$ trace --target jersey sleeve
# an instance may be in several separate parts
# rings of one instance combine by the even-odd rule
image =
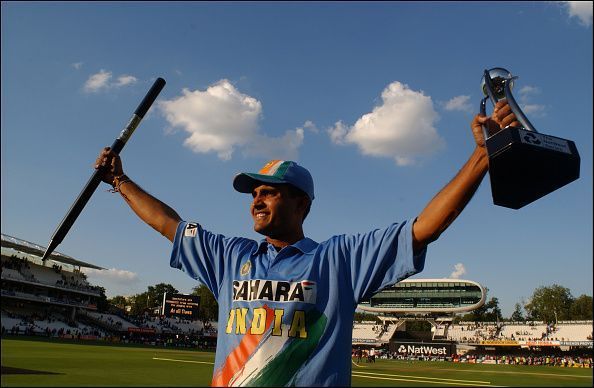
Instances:
[[[411,219],[402,223],[395,223],[383,229],[377,229],[367,233],[344,237],[342,244],[346,261],[349,268],[355,304],[367,299],[387,286],[394,284],[423,270],[426,253],[426,248],[416,256],[413,253],[412,228],[415,219]]]
[[[183,221],[178,224],[170,260],[170,266],[181,270],[204,285],[213,293],[214,297],[218,300],[221,285],[228,274],[236,265],[237,258],[256,250],[258,243],[252,240],[241,238],[228,238],[223,235],[210,232],[202,228],[200,224]]]

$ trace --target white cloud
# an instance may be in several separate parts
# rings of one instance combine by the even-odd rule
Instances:
[[[173,128],[181,128],[189,135],[183,143],[195,152],[203,153],[216,152],[219,159],[230,160],[235,150],[240,149],[247,155],[289,159],[296,159],[298,150],[304,140],[304,129],[312,130],[316,126],[308,120],[302,127],[286,131],[284,135],[278,138],[270,137],[260,131],[259,123],[262,113],[262,103],[257,99],[242,93],[225,78],[207,87],[205,91],[197,90],[192,91],[186,88],[182,89],[182,95],[173,99],[159,102],[159,107],[166,119]]]
[[[119,87],[135,83],[137,82],[137,78],[133,76],[129,75],[122,75],[120,76],[119,76],[114,86]]]
[[[330,137],[332,142],[336,144],[342,145],[346,144],[345,139],[349,129],[347,125],[345,125],[341,120],[335,123],[334,127],[329,128],[327,131]]]
[[[544,105],[536,104],[532,102],[534,96],[538,96],[541,92],[540,88],[528,85],[521,87],[518,93],[519,97],[520,107],[527,116],[532,115],[538,117],[544,117],[546,114],[546,110]]]
[[[566,1],[567,10],[570,18],[576,17],[581,25],[588,27],[592,25],[593,15],[593,1]]]
[[[91,75],[87,81],[86,81],[84,86],[84,90],[88,92],[96,92],[100,90],[108,87],[109,81],[112,76],[112,73],[101,69],[98,73]]]
[[[520,98],[524,100],[528,99],[532,96],[540,94],[540,89],[536,87],[527,85],[528,86],[523,86],[519,91]]]
[[[75,62],[77,63],[72,63],[72,66],[77,70],[78,70],[82,67],[83,63],[84,62]]]
[[[247,146],[244,152],[246,155],[255,156],[260,156],[269,159],[294,160],[298,158],[298,153],[299,147],[303,144],[304,136],[304,128],[298,128],[295,130],[286,130],[284,137],[273,138],[262,135],[256,135],[253,142],[250,142],[249,146]]]
[[[454,267],[454,271],[450,274],[450,278],[453,279],[460,279],[460,277],[466,273],[466,270],[463,264],[461,263],[456,263]]]
[[[472,106],[470,102],[470,96],[466,95],[461,95],[452,98],[445,103],[444,106],[445,110],[450,111],[455,111],[472,112]]]
[[[126,295],[135,293],[134,291],[141,288],[141,282],[137,273],[125,270],[113,268],[105,270],[101,270],[86,268],[80,269],[86,274],[90,284],[97,285],[105,288],[107,297],[112,297],[116,295]]]
[[[543,105],[533,104],[523,104],[521,107],[522,111],[528,116],[529,115],[533,115],[537,117],[542,117],[546,115],[545,111],[545,107]]]
[[[99,92],[99,91],[108,89],[121,87],[133,84],[138,81],[136,77],[129,75],[121,75],[117,78],[115,82],[111,82],[112,76],[113,76],[112,72],[101,69],[98,73],[91,75],[85,83],[84,90],[89,93]]]
[[[108,279],[108,280],[124,282],[137,281],[139,276],[135,273],[130,271],[113,268],[104,270],[101,270],[89,268],[83,268],[82,270],[89,278],[100,279]]]
[[[138,274],[130,271],[113,268],[104,270],[101,270],[86,268],[81,269],[87,276],[90,283],[104,287],[107,293],[117,289],[128,289],[139,283],[139,279]]]
[[[438,119],[438,115],[433,108],[432,98],[412,89],[396,80],[386,87],[382,93],[382,104],[374,108],[372,112],[361,116],[350,128],[340,121],[327,131],[332,141],[337,144],[356,144],[364,155],[393,158],[398,165],[406,165],[415,164],[419,158],[432,154],[445,146],[445,141],[438,135],[433,123]]]
[[[319,129],[317,127],[312,121],[308,120],[303,124],[302,128],[305,129],[306,129],[314,133],[319,133]]]

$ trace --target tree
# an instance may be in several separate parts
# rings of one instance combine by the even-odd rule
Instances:
[[[97,300],[97,310],[100,312],[104,312],[108,309],[109,305],[105,292],[105,288],[103,287],[98,287],[100,294],[99,298]]]
[[[593,320],[593,297],[583,294],[576,298],[573,302],[570,309],[571,320]]]
[[[133,316],[139,316],[143,314],[149,306],[148,291],[143,293],[134,295],[130,299],[131,308],[129,314]]]
[[[535,320],[540,320],[548,323],[552,323],[561,320],[567,320],[571,319],[570,310],[574,300],[569,289],[556,284],[548,287],[544,286],[536,288],[530,300],[525,306],[525,308],[531,318]]]
[[[147,307],[154,308],[161,307],[163,303],[163,298],[165,293],[172,294],[180,293],[175,287],[170,284],[160,283],[153,286],[149,286],[147,292]]]
[[[199,315],[200,319],[205,323],[212,321],[216,321],[218,316],[218,304],[212,293],[206,286],[202,284],[193,288],[191,295],[195,295],[200,296],[200,300]]]
[[[367,312],[358,312],[356,311],[354,315],[354,321],[356,322],[369,321],[373,321],[377,323],[381,323],[382,322],[378,317],[376,314],[372,314]]]
[[[520,322],[525,320],[524,316],[522,312],[522,307],[520,303],[516,303],[515,305],[515,309],[511,316],[511,320],[516,322]]]
[[[120,309],[125,310],[125,308],[127,304],[127,300],[124,296],[118,295],[112,298],[108,299],[108,302],[112,305],[119,308]]]
[[[134,295],[131,299],[131,306],[130,315],[142,315],[147,310],[153,310],[162,306],[164,293],[176,293],[180,292],[170,284],[160,283],[154,286],[148,286],[148,290],[142,293]]]
[[[494,322],[503,320],[501,309],[499,307],[499,303],[498,298],[494,297],[493,297],[484,305],[488,308],[485,314],[485,321]]]
[[[464,321],[487,322],[491,322],[502,321],[503,319],[501,311],[499,307],[499,303],[498,298],[493,297],[480,307],[463,316],[462,316],[461,320]]]

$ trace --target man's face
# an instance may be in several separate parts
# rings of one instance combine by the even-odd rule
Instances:
[[[289,188],[285,185],[262,185],[256,187],[252,192],[253,200],[251,206],[251,214],[254,221],[254,230],[259,233],[272,238],[279,239],[291,238],[296,231],[300,231],[303,219],[303,208],[302,204],[303,200],[296,196],[291,195]]]

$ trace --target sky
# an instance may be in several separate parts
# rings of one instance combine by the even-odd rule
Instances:
[[[483,96],[479,84],[484,70],[502,66],[518,77],[512,93],[535,128],[541,133],[574,141],[582,159],[579,179],[518,210],[494,205],[488,175],[460,217],[428,249],[424,271],[413,278],[455,278],[473,280],[488,288],[488,298],[497,297],[504,316],[509,318],[516,303],[527,302],[536,288],[556,284],[569,288],[574,297],[593,294],[592,75],[592,2],[28,2],[1,2],[1,233],[46,246],[54,231],[93,172],[93,164],[102,147],[113,143],[156,78],[163,77],[167,84],[121,153],[125,172],[144,189],[175,209],[184,220],[200,222],[205,229],[225,235],[261,239],[253,230],[249,209],[251,196],[233,191],[233,175],[243,171],[258,171],[269,159],[291,159],[308,168],[314,177],[316,197],[303,227],[307,236],[321,242],[335,235],[365,232],[415,218],[438,191],[454,177],[476,147],[469,126]],[[197,282],[169,265],[171,243],[136,217],[119,195],[108,192],[109,186],[102,183],[56,251],[107,269],[88,272],[90,282],[105,287],[108,297],[144,292],[150,284],[167,283],[188,294]]]

